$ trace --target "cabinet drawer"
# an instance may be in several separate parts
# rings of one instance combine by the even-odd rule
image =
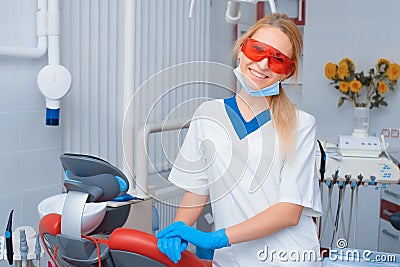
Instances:
[[[383,220],[389,221],[389,216],[394,213],[400,211],[400,205],[381,199],[380,216],[380,218],[385,219]]]
[[[400,185],[398,184],[392,184],[386,189],[382,189],[382,191],[381,198],[387,201],[392,202],[398,205],[400,205]]]
[[[390,223],[390,222],[383,219],[380,219],[380,225],[379,230],[380,228],[379,234],[378,251],[385,252],[395,253],[398,254],[400,253],[400,231],[396,230]]]

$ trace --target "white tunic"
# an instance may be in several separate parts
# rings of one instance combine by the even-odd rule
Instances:
[[[315,163],[315,150],[316,146],[314,117],[302,111],[298,111],[298,124],[296,136],[294,155],[287,160],[283,156],[273,124],[269,117],[269,111],[264,111],[247,124],[238,110],[235,97],[224,100],[214,100],[203,103],[196,111],[181,149],[168,179],[178,186],[194,193],[210,196],[215,225],[215,229],[226,228],[244,221],[278,202],[288,202],[300,205],[304,208],[298,224],[261,239],[235,244],[229,247],[216,250],[214,255],[213,266],[233,267],[238,266],[248,267],[265,266],[321,266],[319,261],[312,257],[319,257],[319,245],[316,226],[311,216],[321,216],[322,210]],[[310,255],[313,262],[307,261]]]

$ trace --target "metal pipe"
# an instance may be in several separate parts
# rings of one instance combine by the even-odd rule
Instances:
[[[183,120],[168,120],[164,122],[156,123],[149,123],[140,128],[137,134],[136,151],[136,160],[135,164],[136,178],[136,196],[142,198],[148,198],[149,196],[147,191],[148,189],[148,152],[147,154],[148,146],[148,138],[151,133],[163,132],[167,131],[176,130],[189,127],[190,119],[185,119]],[[133,190],[133,187],[130,187],[130,190]]]

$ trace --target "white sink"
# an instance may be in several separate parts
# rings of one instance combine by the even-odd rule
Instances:
[[[82,226],[81,230],[83,235],[87,234],[91,232],[97,228],[101,223],[104,218],[106,212],[107,202],[101,202],[99,203],[86,203],[84,208],[82,220]],[[64,194],[60,194],[49,197],[41,201],[38,206],[38,210],[40,218],[41,218],[48,214],[53,213],[62,215],[62,211],[67,194],[65,192]]]

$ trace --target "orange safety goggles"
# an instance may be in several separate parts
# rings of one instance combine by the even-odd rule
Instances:
[[[288,57],[280,51],[271,46],[259,41],[250,38],[246,38],[242,45],[241,50],[246,56],[248,58],[253,61],[258,62],[264,59],[264,58],[268,58],[268,68],[272,71],[279,74],[289,74],[293,71],[295,64],[293,60]]]

